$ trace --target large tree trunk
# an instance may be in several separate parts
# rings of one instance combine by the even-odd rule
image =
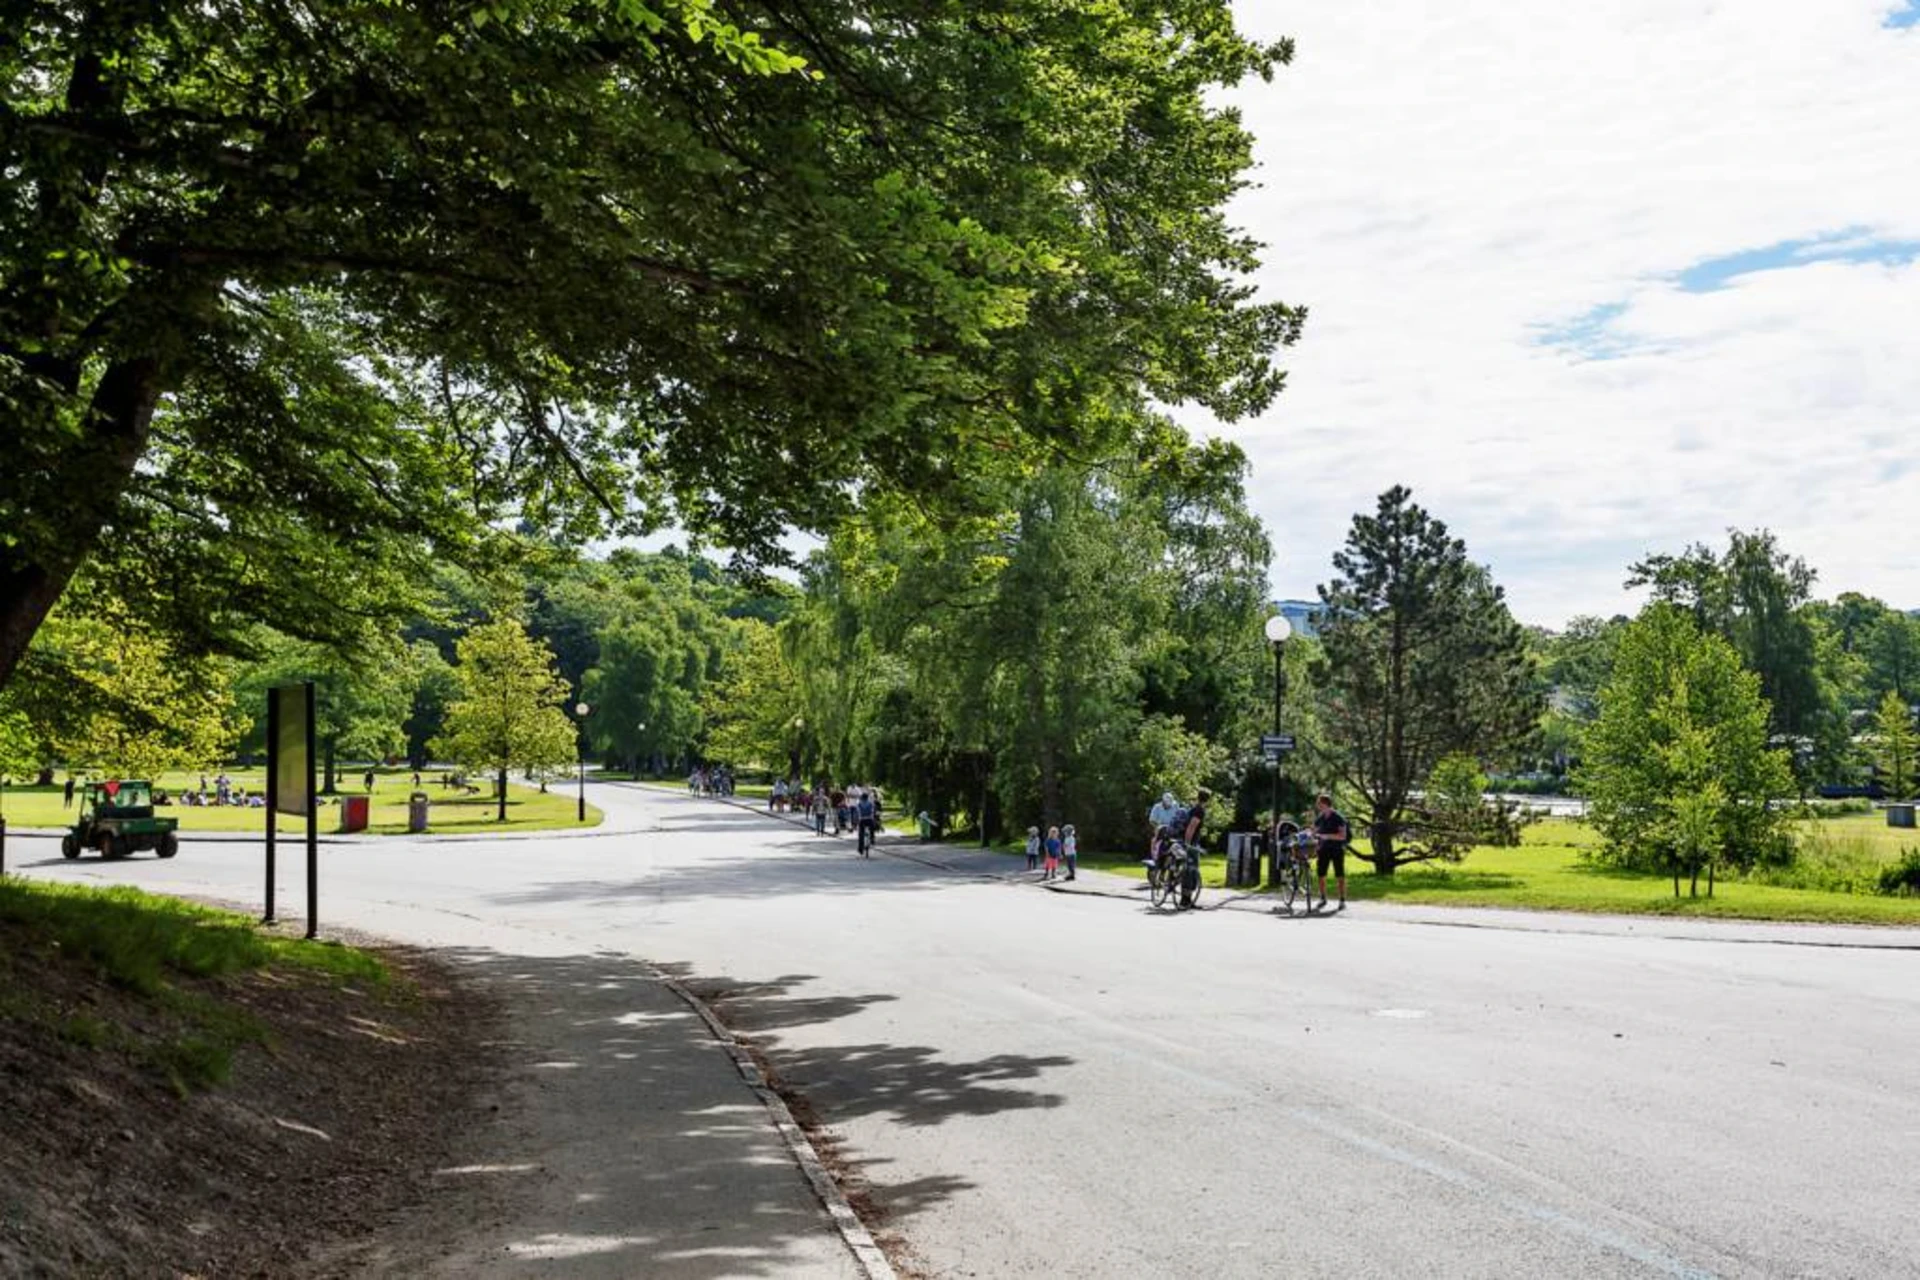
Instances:
[[[1393,818],[1394,809],[1380,810],[1376,808],[1370,816],[1368,839],[1373,854],[1369,859],[1375,874],[1392,877],[1400,861],[1394,844],[1396,833]],[[1355,843],[1350,839],[1349,844]]]
[[[506,806],[507,808],[508,769],[503,765],[499,770],[497,782],[498,788],[498,803],[497,820],[503,822],[507,820]]]
[[[34,511],[27,514],[57,525],[55,549],[36,553],[0,547],[0,690],[6,686],[40,626],[116,512],[139,459],[145,450],[152,416],[161,390],[157,361],[141,357],[112,365],[103,375],[90,403],[86,433],[54,463],[54,473],[35,486],[39,492],[63,494],[60,511]]]
[[[323,794],[331,795],[336,793],[336,741],[332,738],[327,738],[324,750],[324,781]]]

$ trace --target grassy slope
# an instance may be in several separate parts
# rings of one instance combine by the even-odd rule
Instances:
[[[544,796],[535,788],[510,783],[507,822],[496,821],[497,804],[484,796],[465,796],[439,785],[440,773],[423,773],[422,788],[432,799],[430,830],[444,833],[577,828],[577,798],[561,783]],[[48,788],[7,788],[4,815],[10,825],[22,827],[63,827],[71,824],[77,809],[63,808],[63,786]],[[400,834],[406,831],[408,797],[413,790],[411,770],[376,771],[370,830],[376,834]],[[264,808],[168,806],[156,812],[179,819],[182,831],[264,831]],[[263,771],[229,770],[229,777],[250,794],[265,791]],[[170,790],[198,787],[199,774],[171,773],[157,781]],[[318,816],[321,830],[329,833],[338,827],[338,808],[323,802]],[[360,773],[340,777],[341,794],[365,794]],[[600,810],[589,804],[585,826],[596,826],[603,819]],[[281,817],[282,832],[301,820]]]
[[[351,947],[272,936],[259,930],[249,918],[127,888],[99,889],[0,878],[0,1028],[11,1022],[48,1031],[69,1043],[126,1055],[163,1073],[182,1094],[224,1081],[234,1050],[266,1035],[260,1024],[190,983],[269,968],[295,968],[376,987],[388,983],[387,970],[377,959]],[[14,980],[14,967],[33,955],[81,966],[165,1016],[144,1027],[105,1016],[88,1008],[66,1008],[41,998],[30,983]]]

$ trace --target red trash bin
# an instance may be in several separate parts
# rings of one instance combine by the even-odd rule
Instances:
[[[349,795],[340,797],[340,817],[339,832],[346,833],[364,831],[369,824],[369,797],[364,795]]]

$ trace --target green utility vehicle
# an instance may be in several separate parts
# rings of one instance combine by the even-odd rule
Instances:
[[[84,783],[78,820],[62,839],[61,850],[66,859],[76,859],[84,848],[97,848],[103,858],[119,858],[143,849],[154,849],[161,858],[172,858],[178,851],[177,818],[154,816],[152,782],[143,780],[110,780]]]

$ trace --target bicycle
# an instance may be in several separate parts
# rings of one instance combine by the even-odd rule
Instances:
[[[1310,900],[1312,895],[1311,869],[1308,854],[1315,842],[1311,832],[1292,829],[1289,822],[1276,833],[1275,856],[1278,861],[1275,873],[1275,892],[1288,914],[1292,914],[1293,904],[1303,896]]]
[[[861,819],[858,823],[856,840],[859,857],[870,858],[875,836],[874,828],[876,824],[874,820],[866,819]]]
[[[1171,838],[1166,841],[1161,856],[1156,858],[1148,873],[1151,905],[1156,909],[1163,909],[1170,900],[1177,910],[1197,907],[1200,886],[1197,854],[1192,851],[1180,840]]]

